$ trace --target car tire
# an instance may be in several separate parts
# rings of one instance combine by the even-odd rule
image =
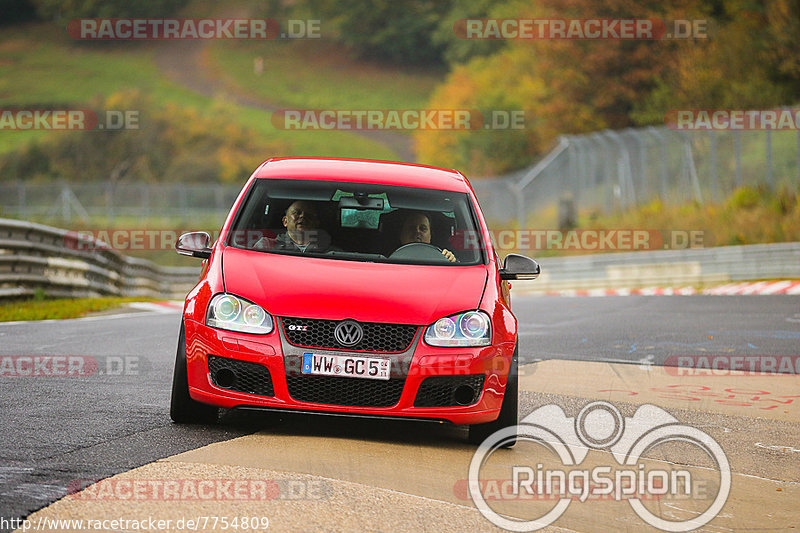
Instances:
[[[486,423],[469,425],[469,430],[468,441],[472,444],[479,445],[494,432],[509,426],[513,426],[517,425],[518,409],[518,348],[515,348],[511,361],[507,383],[501,408],[498,418],[494,421]],[[503,441],[502,448],[512,448],[516,443],[516,437],[511,437]]]
[[[170,410],[170,417],[175,423],[186,424],[206,424],[216,422],[219,411],[217,407],[202,403],[192,399],[189,393],[186,354],[185,329],[182,324],[178,345],[173,376]]]

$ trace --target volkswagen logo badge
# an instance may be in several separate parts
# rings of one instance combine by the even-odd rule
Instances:
[[[337,342],[342,346],[351,347],[360,343],[363,337],[363,328],[359,323],[353,320],[344,320],[337,325],[334,331],[334,336]]]

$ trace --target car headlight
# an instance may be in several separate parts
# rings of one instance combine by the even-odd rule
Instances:
[[[460,314],[442,318],[426,328],[424,339],[426,343],[432,346],[454,347],[473,346],[485,346],[491,344],[491,329],[489,316],[484,311],[470,311]]]
[[[228,294],[218,294],[210,300],[207,312],[206,325],[214,328],[256,334],[268,334],[274,330],[274,322],[272,317],[259,306],[242,298]]]

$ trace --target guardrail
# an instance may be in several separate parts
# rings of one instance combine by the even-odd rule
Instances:
[[[540,259],[542,273],[536,281],[513,282],[516,290],[528,292],[537,292],[576,289],[586,289],[643,288],[657,286],[703,286],[730,282],[775,279],[800,279],[800,242],[792,242],[675,250],[599,254]]]
[[[78,233],[29,222],[0,218],[0,299],[32,296],[40,289],[50,296],[63,297],[124,296],[158,297],[182,299],[198,280],[201,266],[185,267],[163,267],[146,260],[126,256],[112,249],[106,244]]]
[[[29,222],[0,218],[0,298],[32,296],[38,288],[53,296],[75,297],[100,295],[158,297],[182,299],[196,282],[201,267],[163,267],[146,260],[128,257],[93,239],[74,232]],[[768,279],[800,279],[800,242],[676,250],[601,254],[540,259],[542,273],[538,280],[513,282],[516,291],[537,292],[567,289],[632,288],[673,285],[708,285],[728,282]]]

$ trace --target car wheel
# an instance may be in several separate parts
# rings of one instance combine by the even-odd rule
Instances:
[[[505,392],[499,416],[496,420],[488,423],[470,425],[469,430],[468,441],[473,444],[480,444],[487,438],[496,431],[509,426],[513,426],[517,425],[518,408],[518,348],[515,348],[512,358]],[[506,448],[513,447],[516,443],[516,437],[506,439],[501,447]]]
[[[171,396],[170,417],[175,423],[194,423],[201,424],[216,422],[219,408],[193,400],[189,394],[186,355],[185,330],[182,324],[179,340],[174,370]]]

